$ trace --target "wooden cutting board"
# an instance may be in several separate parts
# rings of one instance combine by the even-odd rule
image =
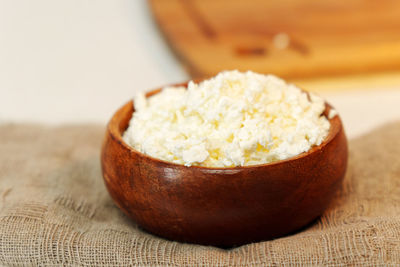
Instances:
[[[301,78],[337,74],[362,73],[386,70],[400,70],[400,0],[348,0],[344,1],[332,0],[174,0],[149,0],[152,11],[161,29],[173,50],[194,78],[209,76],[226,69],[252,70],[265,73],[273,73],[285,78]]]

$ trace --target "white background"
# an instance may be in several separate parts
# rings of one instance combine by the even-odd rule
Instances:
[[[168,83],[180,82],[189,78],[168,49],[154,24],[146,1],[138,0],[0,0],[0,120],[34,121],[55,123],[62,122],[89,121],[106,122],[116,108],[133,96],[136,91],[149,89]]]
[[[186,80],[188,77],[167,46],[153,20],[146,1],[142,0],[0,0],[0,122],[33,122],[54,124],[71,123],[106,123],[116,109],[131,98],[136,92]],[[360,88],[344,92],[319,92],[335,106],[343,118],[348,135],[352,137],[363,133],[385,122],[400,119],[400,84],[394,88],[379,88],[365,91]]]

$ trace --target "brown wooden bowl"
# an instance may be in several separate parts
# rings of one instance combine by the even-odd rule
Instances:
[[[257,241],[275,238],[288,234],[305,226],[321,215],[343,180],[347,164],[347,142],[340,118],[336,116],[330,120],[331,126],[329,134],[324,142],[308,151],[292,158],[271,163],[251,166],[228,168],[188,167],[153,158],[136,151],[123,141],[122,136],[128,125],[134,110],[132,100],[118,110],[111,119],[108,125],[101,153],[101,162],[104,180],[107,188],[114,201],[125,213],[142,227],[152,233],[172,240],[225,247],[235,246]],[[150,96],[159,92],[159,89],[146,94]],[[328,103],[324,115],[332,108]]]

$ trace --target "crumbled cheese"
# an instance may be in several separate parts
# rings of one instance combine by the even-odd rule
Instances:
[[[187,87],[166,87],[159,93],[146,99],[143,93],[134,98],[135,110],[129,126],[123,136],[124,141],[137,150],[150,156],[167,161],[188,166],[194,165],[210,167],[229,167],[261,164],[289,158],[309,150],[312,146],[321,144],[326,137],[330,127],[329,121],[322,114],[325,109],[325,103],[323,99],[313,94],[308,95],[297,87],[282,80],[272,75],[264,75],[251,72],[225,71],[210,79],[197,84],[191,81]]]
[[[329,112],[328,117],[330,119],[334,118],[338,113],[337,112],[335,109],[331,108]]]

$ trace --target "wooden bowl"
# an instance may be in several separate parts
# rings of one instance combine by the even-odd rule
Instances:
[[[293,232],[308,224],[321,215],[343,180],[347,164],[347,142],[340,118],[336,116],[330,120],[331,126],[329,134],[324,142],[308,151],[292,158],[271,163],[251,166],[228,168],[188,167],[153,158],[136,151],[123,141],[122,135],[128,126],[134,108],[132,100],[119,109],[109,121],[101,153],[101,162],[104,180],[109,193],[121,210],[146,230],[159,236],[179,241],[224,247],[230,247],[279,237]],[[150,96],[159,92],[159,89],[146,94]],[[332,108],[328,103],[324,115]]]

